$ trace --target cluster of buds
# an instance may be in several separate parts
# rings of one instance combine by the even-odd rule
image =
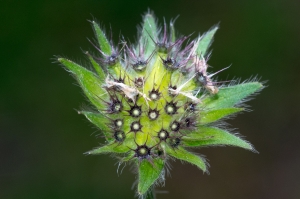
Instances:
[[[96,22],[91,21],[98,43],[93,45],[99,53],[93,54],[85,52],[95,70],[90,70],[60,56],[58,60],[70,72],[74,75],[85,94],[95,108],[95,112],[87,111],[79,111],[90,121],[98,127],[106,140],[105,144],[86,153],[93,154],[114,153],[121,163],[133,163],[138,169],[138,182],[137,193],[143,197],[155,183],[163,181],[166,168],[166,162],[171,159],[177,159],[188,162],[207,172],[207,163],[203,157],[195,154],[188,149],[195,147],[203,147],[221,145],[232,145],[255,151],[250,143],[224,129],[216,127],[217,122],[244,110],[240,103],[243,99],[263,88],[262,83],[251,81],[239,84],[231,82],[227,84],[214,82],[213,76],[219,72],[209,73],[207,61],[209,56],[208,48],[218,27],[216,26],[206,33],[191,41],[191,35],[187,36],[176,37],[173,21],[168,25],[164,22],[162,28],[158,28],[153,13],[146,13],[139,34],[139,39],[136,45],[130,45],[122,38],[119,45],[115,46]]]

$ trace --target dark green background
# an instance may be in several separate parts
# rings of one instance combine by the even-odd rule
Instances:
[[[136,1],[91,0],[83,1],[27,1],[5,0],[1,2],[0,15],[0,55],[1,59],[0,72],[0,198],[43,199],[58,199],[133,198],[135,192],[131,188],[135,178],[129,167],[125,168],[122,175],[118,176],[116,161],[107,155],[99,156],[86,156],[82,154],[104,141],[91,134],[97,130],[90,123],[75,112],[86,102],[80,88],[74,85],[75,81],[60,65],[51,63],[54,55],[62,55],[82,63],[86,62],[82,50],[94,50],[86,38],[93,38],[93,32],[87,20],[95,18],[108,28],[111,23],[116,43],[120,32],[132,41],[136,38],[137,25],[141,22],[141,15],[149,8],[153,10],[161,23],[164,17],[168,20],[180,15],[175,25],[179,32],[186,35],[195,32],[193,36],[206,31],[212,26],[220,21],[220,29],[217,33],[212,47],[213,53],[209,62],[214,72],[231,64],[230,68],[219,75],[219,79],[231,79],[239,76],[243,80],[256,75],[267,82],[268,87],[252,101],[248,103],[254,111],[243,114],[230,121],[256,148],[261,154],[256,154],[239,148],[227,147],[204,148],[196,151],[207,156],[211,165],[210,175],[204,174],[193,166],[186,164],[172,163],[172,177],[167,177],[166,186],[158,189],[163,191],[168,190],[168,194],[158,194],[158,199],[192,198],[221,199],[278,199],[283,198],[296,199],[300,198],[300,136],[299,95],[300,63],[299,59],[300,29],[299,14],[300,0],[234,0],[188,1],[184,0]]]

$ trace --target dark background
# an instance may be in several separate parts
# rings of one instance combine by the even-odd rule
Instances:
[[[257,148],[259,155],[239,148],[229,147],[204,148],[196,151],[207,156],[211,165],[210,175],[204,174],[195,167],[188,164],[172,163],[172,176],[167,178],[166,186],[158,189],[169,193],[156,195],[158,199],[192,198],[221,199],[278,199],[283,198],[296,199],[300,198],[300,138],[299,73],[300,63],[299,59],[300,29],[299,16],[300,0],[230,0],[192,1],[182,0],[136,1],[91,0],[81,1],[26,1],[6,0],[1,2],[0,15],[0,55],[1,59],[0,72],[0,198],[44,199],[87,199],[134,198],[134,192],[131,188],[135,178],[129,167],[125,168],[122,175],[118,176],[116,161],[108,155],[96,156],[86,156],[82,154],[104,141],[91,134],[97,130],[88,121],[76,112],[86,101],[79,87],[74,85],[75,81],[60,65],[51,63],[54,55],[62,55],[77,61],[86,62],[82,50],[94,50],[86,38],[93,38],[93,31],[88,21],[96,17],[108,30],[111,23],[116,43],[120,32],[132,41],[136,38],[137,24],[141,23],[142,15],[149,8],[153,10],[161,23],[164,17],[168,20],[180,15],[175,25],[179,33],[187,35],[195,31],[194,36],[207,30],[220,21],[220,29],[217,33],[212,47],[213,53],[209,62],[214,72],[231,64],[230,68],[219,75],[219,79],[230,79],[240,77],[245,80],[254,75],[268,81],[268,87],[252,101],[248,103],[254,111],[239,115],[236,119],[228,121]]]

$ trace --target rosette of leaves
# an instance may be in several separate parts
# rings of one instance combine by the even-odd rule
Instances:
[[[251,151],[255,151],[251,144],[225,129],[220,128],[216,124],[223,119],[245,110],[242,105],[246,98],[262,89],[263,85],[255,80],[242,83],[231,82],[227,83],[214,82],[213,76],[220,71],[213,73],[208,72],[207,60],[209,55],[208,50],[218,26],[214,27],[206,33],[193,40],[188,36],[177,37],[174,28],[174,20],[168,26],[165,21],[162,27],[157,27],[157,23],[152,13],[148,13],[144,15],[142,26],[139,30],[139,38],[136,45],[131,45],[123,39],[116,46],[95,21],[91,21],[97,41],[96,44],[92,43],[98,53],[92,54],[86,51],[86,55],[90,62],[91,67],[84,67],[68,59],[60,57],[57,59],[76,79],[96,111],[80,111],[86,118],[99,128],[106,141],[104,144],[86,153],[89,154],[99,154],[112,153],[119,158],[120,163],[131,163],[136,166],[138,175],[137,192],[140,196],[144,196],[155,183],[164,181],[167,160],[178,159],[195,165],[206,173],[208,165],[204,158],[190,151],[194,148],[221,145],[237,146]]]

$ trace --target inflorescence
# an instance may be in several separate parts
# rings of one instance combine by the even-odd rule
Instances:
[[[107,37],[100,27],[95,21],[91,21],[98,43],[93,45],[98,53],[92,54],[85,52],[95,70],[89,70],[65,58],[58,58],[59,62],[63,64],[77,79],[84,92],[97,111],[93,112],[81,111],[85,116],[101,130],[108,144],[106,144],[86,153],[89,154],[114,153],[120,158],[120,162],[134,162],[138,169],[138,195],[144,195],[153,184],[163,177],[167,159],[176,158],[194,164],[205,172],[207,171],[207,164],[204,158],[191,152],[186,148],[219,145],[230,145],[237,146],[254,151],[253,147],[247,142],[226,130],[213,126],[220,120],[244,110],[241,105],[241,100],[263,88],[262,83],[251,81],[239,84],[231,82],[227,84],[213,81],[213,76],[225,69],[209,74],[207,61],[209,56],[208,48],[218,27],[214,27],[208,32],[192,41],[191,36],[176,36],[174,28],[174,20],[167,26],[165,20],[162,28],[158,28],[153,13],[147,13],[144,17],[144,21],[139,32],[139,39],[136,45],[131,45],[122,38],[119,45],[114,45],[111,39]]]

